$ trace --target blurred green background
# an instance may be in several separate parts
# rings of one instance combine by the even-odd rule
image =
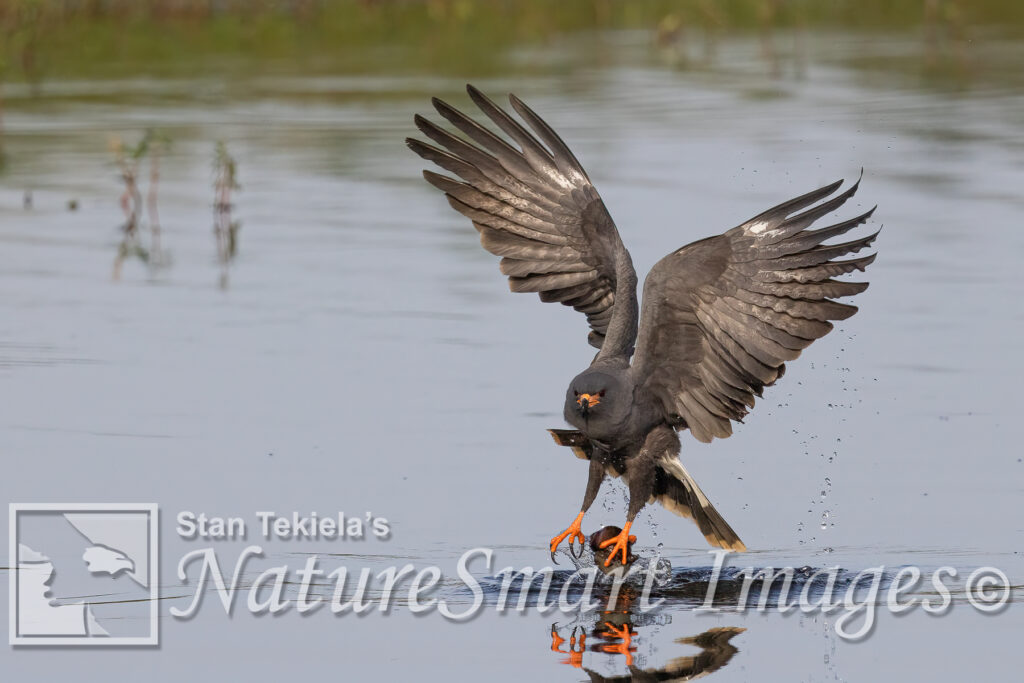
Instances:
[[[653,39],[665,45],[697,36],[707,39],[735,32],[762,32],[780,29],[854,30],[877,35],[918,30],[929,58],[920,64],[932,73],[963,79],[969,69],[983,70],[985,62],[966,63],[972,44],[998,33],[1003,37],[1024,33],[1024,3],[1014,0],[710,0],[495,0],[491,2],[458,0],[6,0],[0,4],[1,76],[4,81],[37,83],[49,79],[217,74],[260,73],[457,73],[472,76],[489,74],[502,67],[504,52],[523,45],[556,45],[567,34],[593,32],[593,60],[613,58],[601,47],[603,30],[634,29],[651,31]],[[1020,78],[1020,68],[1004,76]]]

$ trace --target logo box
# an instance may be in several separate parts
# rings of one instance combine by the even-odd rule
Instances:
[[[9,643],[14,646],[156,646],[159,641],[159,547],[158,506],[154,504],[98,503],[68,504],[11,503],[9,507]],[[103,613],[116,615],[109,632],[104,625]]]

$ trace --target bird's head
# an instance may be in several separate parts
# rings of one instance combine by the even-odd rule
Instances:
[[[623,407],[628,408],[631,402],[631,396],[626,395],[623,381],[614,375],[606,372],[590,369],[575,377],[567,391],[564,414],[569,422],[578,426],[582,422],[589,424],[595,421],[606,424],[619,421]]]

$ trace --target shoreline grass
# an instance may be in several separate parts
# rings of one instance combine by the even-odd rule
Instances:
[[[232,70],[355,73],[455,73],[479,76],[500,69],[504,51],[523,45],[555,45],[562,36],[606,29],[644,29],[654,34],[663,21],[683,31],[727,33],[793,27],[839,27],[849,30],[912,30],[923,26],[953,36],[973,26],[997,26],[1024,33],[1024,3],[1004,0],[929,0],[895,3],[879,0],[788,0],[634,0],[496,0],[489,2],[466,0],[250,0],[8,0],[0,6],[0,81],[29,83],[50,79],[153,76],[164,77],[206,71],[229,75]]]

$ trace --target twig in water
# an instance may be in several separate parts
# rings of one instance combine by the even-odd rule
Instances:
[[[220,141],[216,145],[214,164],[214,181],[213,186],[215,194],[214,209],[214,232],[217,246],[218,260],[221,266],[220,286],[225,289],[228,285],[229,267],[237,252],[239,230],[241,225],[240,221],[232,220],[231,214],[233,206],[231,199],[232,192],[242,189],[237,180],[237,161],[230,155],[224,142]]]

